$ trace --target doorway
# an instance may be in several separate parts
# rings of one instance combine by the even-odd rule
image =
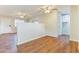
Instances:
[[[65,13],[61,13],[59,16],[59,25],[58,29],[59,27],[59,33],[58,31],[59,35],[69,35],[70,37],[70,14]]]

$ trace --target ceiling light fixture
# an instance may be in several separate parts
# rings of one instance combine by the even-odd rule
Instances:
[[[18,17],[23,18],[26,16],[21,15]]]
[[[24,12],[19,12],[15,14],[17,15],[16,16],[23,19],[24,18],[29,15],[30,14],[28,14]]]
[[[56,6],[51,5],[48,5],[41,7],[40,10],[41,11],[44,13],[51,13],[55,10],[57,10]]]

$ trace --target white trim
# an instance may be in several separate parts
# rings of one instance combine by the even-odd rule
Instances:
[[[46,36],[58,37],[58,35],[46,34]]]
[[[72,41],[74,41],[79,42],[78,40],[69,39]]]
[[[26,40],[27,41],[18,42],[17,45],[19,45],[30,41],[43,37],[47,35],[42,35],[37,37],[36,37],[32,39]]]
[[[25,40],[27,41],[18,42],[17,45],[18,45],[31,41],[42,37],[47,36],[57,37],[57,35],[53,35],[47,34],[46,35],[42,35],[34,38],[33,39]]]

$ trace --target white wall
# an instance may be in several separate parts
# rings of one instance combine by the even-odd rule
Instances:
[[[21,22],[23,23],[17,23],[17,34],[18,40],[17,44],[19,44],[30,41],[34,39],[36,39],[40,37],[45,35],[45,29],[43,25],[44,24],[36,23],[27,23]]]
[[[78,17],[79,15],[79,5],[78,7]],[[79,41],[79,32],[78,34],[78,43]],[[79,16],[78,18],[78,26],[79,24]],[[78,33],[79,31],[79,25],[78,27]]]
[[[45,23],[46,34],[50,36],[57,37],[58,35],[58,30],[57,26],[58,28],[57,19],[57,11],[52,12],[54,13],[49,14],[44,17],[44,25]]]
[[[40,16],[38,16],[35,18],[31,19],[31,21],[37,21],[41,23],[26,23],[27,21],[27,19],[25,23],[20,23],[22,24],[18,23],[17,25],[17,29],[18,33],[17,31],[18,35],[18,44],[20,44],[24,42],[30,41],[39,37],[46,36],[46,35],[50,36],[57,37],[58,33],[58,29],[57,26],[58,28],[57,19],[57,11],[53,11],[55,12],[48,14],[44,14]]]
[[[12,33],[16,32],[14,24],[14,19],[6,17],[0,17],[0,34],[7,33]]]
[[[79,38],[78,34],[78,30],[79,32],[78,27],[79,26],[78,23],[79,21],[78,16],[79,18],[78,13],[78,6],[71,6],[71,21],[70,19],[71,24],[70,22],[71,28],[71,40],[76,41],[78,41],[78,36]]]
[[[39,18],[38,21],[44,24],[46,32],[46,35],[53,36],[53,37],[57,37],[58,33],[58,31],[57,26],[58,28],[57,20],[58,22],[57,17],[57,11],[53,11],[53,13],[45,14],[44,14],[40,16],[36,16]]]

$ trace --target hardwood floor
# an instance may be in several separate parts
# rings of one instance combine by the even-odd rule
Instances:
[[[18,46],[17,47],[16,49],[16,34],[11,33],[13,34],[9,33],[8,34],[4,34],[0,35],[0,53],[8,53],[6,52],[11,53],[17,52],[20,53],[75,53],[79,51],[77,50],[78,48],[77,49],[78,45],[77,42],[72,41],[68,41],[69,39],[69,37],[67,36],[59,36],[58,38],[49,36],[46,36],[32,41],[22,44]]]
[[[18,52],[23,53],[76,53],[77,51],[77,46],[78,48],[77,43],[78,42],[70,41],[66,40],[70,37],[59,36],[58,38],[47,36],[40,38],[26,43],[22,44],[18,46]]]
[[[16,34],[12,33],[7,33],[5,34],[1,34],[0,37],[0,53],[12,53],[17,52],[16,49],[17,51],[16,46]]]

